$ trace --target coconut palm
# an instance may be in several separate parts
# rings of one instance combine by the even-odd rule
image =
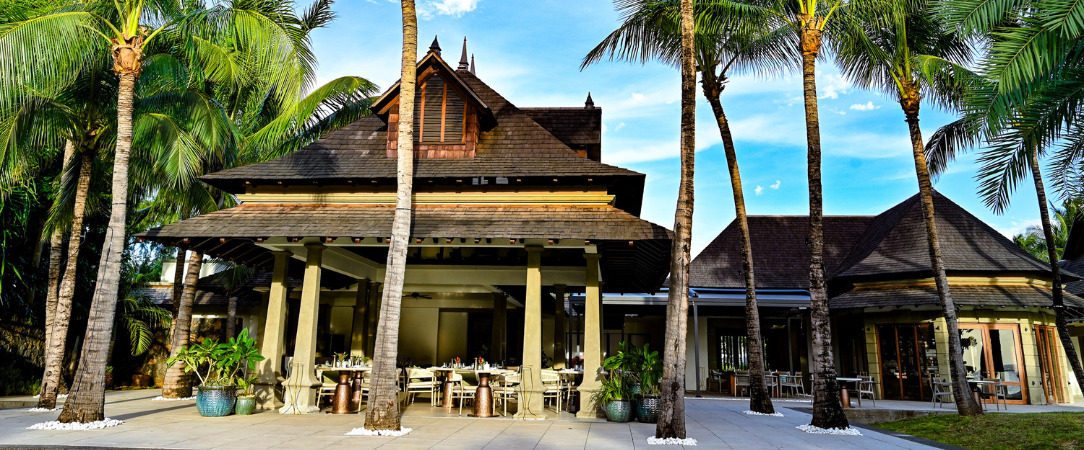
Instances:
[[[403,35],[397,133],[397,183],[396,206],[392,226],[380,311],[373,357],[373,372],[364,427],[371,430],[400,430],[401,424],[396,383],[396,368],[403,285],[405,281],[405,272],[412,211],[414,97],[417,78],[417,20],[414,0],[401,0]]]
[[[1053,212],[1054,220],[1051,225],[1054,238],[1055,253],[1064,259],[1064,252],[1070,230],[1075,220],[1082,217],[1079,200],[1066,200],[1061,208],[1051,205]],[[1013,236],[1013,242],[1036,258],[1049,263],[1048,242],[1045,238],[1042,226],[1029,226],[1023,233]]]
[[[1079,75],[1084,66],[1084,24],[1075,12],[1079,5],[1053,0],[1036,0],[1024,2],[954,0],[940,3],[938,10],[961,33],[978,39],[986,56],[978,63],[965,95],[960,119],[941,128],[931,138],[927,151],[931,173],[940,173],[960,153],[981,144],[985,147],[979,158],[980,197],[998,214],[1007,207],[1018,182],[1030,176],[1035,186],[1044,241],[1055,242],[1039,159],[1056,146],[1050,164],[1056,185],[1067,194],[1079,176],[1084,148],[1084,127],[1079,119],[1084,109],[1084,80]],[[1069,332],[1056,245],[1046,247],[1052,274],[1052,302],[1058,334],[1078,383],[1084,383],[1084,370]],[[955,67],[956,72],[969,73],[966,69]]]
[[[696,24],[696,65],[701,74],[702,92],[712,108],[723,144],[734,198],[736,221],[740,230],[746,291],[746,319],[750,368],[750,410],[767,414],[774,413],[769,391],[765,387],[763,350],[756,296],[753,259],[741,178],[731,131],[721,100],[721,96],[732,71],[770,72],[780,70],[792,58],[786,52],[785,39],[789,38],[787,28],[772,29],[769,24],[743,23],[725,27],[725,18],[713,17],[711,8],[703,8],[704,2],[693,2],[698,20]],[[677,0],[617,0],[614,5],[624,16],[622,25],[609,35],[586,56],[581,68],[607,57],[624,59],[644,63],[652,59],[675,65],[679,64],[681,53],[678,4]]]
[[[956,104],[960,89],[941,77],[926,77],[920,58],[943,60],[952,64],[966,64],[970,58],[970,49],[966,41],[934,16],[929,1],[902,2],[903,13],[897,16],[884,17],[877,21],[841,20],[844,30],[837,39],[831,41],[840,71],[861,88],[879,91],[897,100],[903,110],[909,130],[930,259],[936,288],[949,336],[949,366],[954,392],[964,393],[956,396],[956,404],[960,415],[981,415],[983,408],[971,397],[963,361],[956,309],[952,300],[935,223],[932,184],[926,161],[919,121],[919,115],[922,99],[931,99],[942,104]]]

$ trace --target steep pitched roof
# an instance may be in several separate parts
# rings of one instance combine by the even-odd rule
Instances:
[[[806,243],[809,231],[809,221],[807,216],[748,216],[752,245],[756,283],[758,289],[808,289],[809,257],[808,247]],[[741,257],[740,237],[737,222],[733,221],[690,263],[690,285],[694,287],[739,288],[744,286]],[[865,231],[874,216],[824,216],[825,249],[825,266],[829,273],[838,266],[853,244]]]
[[[467,70],[456,70],[457,78],[492,111],[496,125],[480,134],[474,158],[454,159],[419,158],[415,160],[415,178],[528,177],[548,178],[557,177],[607,177],[636,178],[642,191],[643,174],[591,160],[579,155],[564,142]],[[342,183],[354,180],[395,180],[396,160],[386,154],[387,124],[376,115],[368,115],[287,156],[269,161],[226,170],[204,176],[205,182],[231,192],[243,191],[245,182],[256,184],[281,182],[285,184]]]
[[[1010,307],[1036,307],[1049,308],[1052,304],[1052,293],[1049,288],[1033,285],[970,285],[953,283],[950,289],[953,302],[958,306],[989,307],[1001,306]],[[839,309],[896,306],[941,305],[934,285],[930,285],[864,289],[857,289],[832,297],[829,301],[830,308]],[[1084,299],[1067,292],[1064,296],[1066,305],[1074,309],[1073,313],[1078,313],[1080,308],[1084,308]]]
[[[583,151],[588,158],[600,162],[601,154],[601,126],[602,108],[529,108],[525,107],[519,109],[575,151]]]
[[[877,216],[863,237],[855,245],[838,269],[830,273],[833,278],[883,276],[893,274],[923,276],[931,276],[932,272],[921,205],[917,194]],[[946,271],[971,273],[984,272],[1049,273],[1049,267],[1020,248],[1000,233],[935,190],[933,195],[936,225]]]

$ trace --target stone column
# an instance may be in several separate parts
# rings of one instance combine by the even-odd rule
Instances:
[[[316,402],[317,389],[323,382],[316,378],[314,364],[316,345],[321,277],[321,268],[323,244],[305,244],[307,250],[305,268],[294,353],[293,355],[294,369],[289,379],[284,382],[286,405],[279,411],[283,413],[299,412],[304,414],[320,412]],[[296,411],[292,408],[296,404]]]
[[[601,367],[601,337],[602,333],[601,314],[601,293],[599,285],[599,254],[589,253],[584,255],[587,260],[586,266],[584,332],[584,370],[583,381],[578,387],[580,399],[580,409],[575,416],[579,418],[591,418],[600,417],[600,406],[597,402],[596,396],[601,386],[601,380],[599,374]]]
[[[565,308],[565,292],[566,286],[562,284],[554,285],[555,310],[554,321],[554,344],[553,367],[556,369],[562,369],[566,368],[566,328],[568,320]]]
[[[382,294],[381,283],[377,282],[370,282],[369,293],[370,296],[369,300],[368,325],[366,347],[367,354],[371,357],[374,353],[375,349],[376,331],[379,321],[382,305]]]
[[[352,323],[350,352],[352,356],[366,356],[367,347],[368,327],[369,301],[370,297],[369,290],[369,283],[367,279],[362,278],[357,280],[357,290]]]
[[[519,402],[520,407],[515,417],[526,419],[545,419],[544,403],[543,398],[544,388],[541,378],[542,317],[541,304],[541,247],[530,246],[525,248],[528,254],[527,265],[522,360],[524,375],[521,380],[521,386]]]
[[[282,371],[282,359],[284,351],[284,337],[287,313],[288,279],[288,264],[291,253],[286,251],[272,252],[275,259],[263,330],[259,335],[261,354],[266,358],[259,363],[260,379],[256,387],[256,398],[261,409],[273,409],[282,406],[275,393]]]
[[[492,337],[490,351],[490,361],[498,363],[506,360],[507,326],[507,297],[502,293],[495,293],[493,298],[494,302],[492,317]]]

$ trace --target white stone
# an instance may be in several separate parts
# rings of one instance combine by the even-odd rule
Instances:
[[[795,428],[811,434],[819,434],[842,435],[862,436],[862,433],[857,428],[851,427],[843,429],[837,428],[825,429],[811,425],[800,425]]]
[[[59,408],[40,408],[34,407],[36,408],[31,408],[27,410],[28,412],[35,413],[50,412],[54,412],[59,410]]]
[[[106,418],[104,420],[86,423],[62,423],[58,421],[52,421],[35,424],[26,428],[30,430],[59,430],[82,431],[107,428],[122,425],[124,421]]]
[[[152,401],[182,401],[195,400],[197,396],[193,396],[181,398],[167,398],[162,396],[158,396],[154,398],[153,397]]]
[[[358,427],[345,434],[348,436],[383,436],[396,437],[403,436],[411,432],[412,428],[402,428],[399,430],[371,430],[363,427]]]
[[[745,413],[743,414],[758,416],[784,417],[783,413],[777,412],[769,414],[767,414],[748,410],[743,412]]]
[[[652,436],[647,438],[647,443],[650,445],[671,445],[694,446],[698,445],[696,439],[690,438],[681,439],[677,438],[656,438]]]

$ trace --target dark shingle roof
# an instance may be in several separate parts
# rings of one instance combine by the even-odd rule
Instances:
[[[665,228],[609,206],[460,206],[414,205],[411,237],[428,237],[581,239],[596,240],[670,240],[671,232]],[[194,217],[142,233],[143,238],[248,238],[293,236],[370,237],[390,237],[394,205],[368,206],[350,206],[315,204],[293,205],[244,205]]]
[[[882,277],[892,274],[908,274],[930,277],[932,273],[921,206],[917,194],[877,216],[867,231],[836,271],[829,272],[833,278],[846,277]],[[1049,274],[1049,267],[1020,248],[1007,238],[952,201],[935,191],[933,196],[936,225],[946,272],[1005,272]]]
[[[571,148],[578,151],[584,151],[588,158],[600,162],[601,154],[601,142],[602,108],[528,108],[524,107],[519,109],[528,115],[533,120]]]
[[[808,289],[809,255],[807,241],[809,230],[808,216],[748,216],[754,261],[754,269],[757,287],[761,289]],[[738,288],[745,286],[742,271],[740,240],[737,222],[733,220],[690,264],[690,283],[693,287]],[[830,273],[838,265],[854,243],[862,234],[874,216],[824,216],[826,270]]]
[[[978,285],[952,284],[949,289],[955,306],[1014,307],[1040,307],[1049,308],[1052,304],[1052,293],[1049,288],[1033,285]],[[863,308],[889,306],[939,305],[936,287],[932,285],[902,287],[856,289],[831,298],[829,304],[831,309]],[[1075,308],[1084,308],[1084,299],[1072,294],[1065,293],[1065,305]]]
[[[459,69],[455,74],[492,109],[497,125],[481,133],[474,158],[454,159],[417,158],[415,162],[416,178],[520,177],[644,177],[639,173],[594,161],[580,156],[557,137],[468,71]],[[243,190],[243,182],[249,181],[255,184],[282,182],[334,182],[344,180],[373,179],[395,179],[396,159],[388,157],[386,152],[387,124],[375,115],[368,115],[341,129],[328,134],[316,142],[290,155],[274,160],[221,171],[203,177],[204,181],[232,192]],[[556,127],[566,139],[585,139],[585,131],[562,125]]]

